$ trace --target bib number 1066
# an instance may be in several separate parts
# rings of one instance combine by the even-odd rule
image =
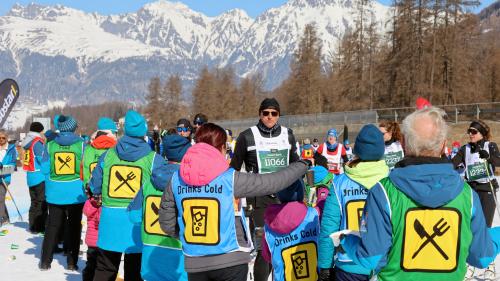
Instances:
[[[266,166],[284,166],[286,165],[285,160],[284,158],[265,158],[264,161]]]

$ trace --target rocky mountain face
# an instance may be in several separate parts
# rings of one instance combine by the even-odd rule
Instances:
[[[0,17],[0,78],[14,78],[19,82],[22,96],[33,103],[44,104],[49,101],[61,100],[71,104],[96,103],[112,100],[143,102],[150,78],[156,76],[164,77],[179,73],[188,92],[201,68],[206,65],[210,67],[232,67],[240,78],[253,73],[261,73],[269,90],[276,86],[289,74],[289,64],[305,25],[311,23],[315,24],[322,42],[322,51],[326,63],[329,55],[334,52],[344,33],[353,27],[356,0],[291,0],[282,6],[268,10],[253,20],[243,10],[233,9],[213,18],[192,10],[184,4],[161,0],[146,5],[134,13],[107,16],[85,12],[62,6],[46,6],[31,4],[27,6],[15,5],[7,15]],[[372,8],[374,20],[379,23],[379,32],[384,32],[389,16],[389,8],[373,1]]]

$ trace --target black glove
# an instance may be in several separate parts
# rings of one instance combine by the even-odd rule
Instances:
[[[307,159],[304,159],[300,160],[300,161],[306,164],[309,168],[313,166],[313,165],[312,161],[311,161]]]
[[[330,269],[320,269],[319,276],[319,277],[318,281],[329,281],[330,279]]]
[[[485,159],[489,159],[490,155],[489,155],[488,151],[484,150],[480,150],[479,153],[480,158]]]

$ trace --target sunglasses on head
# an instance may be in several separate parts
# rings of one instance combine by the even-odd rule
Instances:
[[[189,130],[189,128],[187,127],[177,127],[177,132],[188,132]]]
[[[470,129],[467,130],[467,134],[475,135],[478,134],[478,130],[470,128]]]
[[[279,114],[279,112],[275,111],[264,111],[266,110],[262,111],[262,115],[264,116],[268,116],[270,115],[274,117],[277,117]]]

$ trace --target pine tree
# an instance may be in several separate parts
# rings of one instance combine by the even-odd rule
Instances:
[[[208,67],[204,67],[201,72],[197,80],[194,88],[192,92],[192,98],[193,102],[192,111],[195,114],[200,112],[204,112],[207,115],[209,119],[213,119],[216,106],[218,100],[212,100],[212,95],[214,91],[214,78],[213,74],[209,71]]]
[[[165,85],[163,92],[163,101],[164,107],[163,111],[164,115],[165,125],[167,125],[163,127],[170,127],[175,126],[176,122],[181,116],[185,112],[183,109],[181,97],[182,93],[182,85],[180,77],[176,74],[169,77]]]
[[[161,85],[161,81],[159,77],[153,77],[150,81],[148,88],[149,92],[148,96],[146,97],[147,103],[144,112],[149,120],[150,124],[154,126],[155,125],[161,125],[161,118],[162,104],[161,100],[162,96]]]

